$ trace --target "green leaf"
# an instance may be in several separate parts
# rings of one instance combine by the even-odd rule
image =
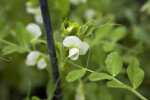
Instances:
[[[26,47],[28,46],[33,36],[26,30],[23,24],[18,22],[16,25],[16,38],[20,44]]]
[[[110,81],[108,82],[107,83],[107,87],[116,88],[126,88],[126,85],[122,84],[124,83],[114,81]]]
[[[80,69],[78,70],[71,71],[67,76],[66,79],[69,83],[70,82],[74,81],[84,76],[86,72],[86,70],[84,69]]]
[[[79,36],[84,34],[87,30],[88,29],[88,25],[85,24],[81,26],[79,30],[79,35],[78,33]]]
[[[58,19],[56,17],[57,17],[63,18],[67,16],[68,12],[70,7],[69,0],[53,0],[55,1],[48,0],[48,4],[51,6],[49,6],[50,8],[50,12],[55,13],[57,13],[57,15],[56,15],[54,19]],[[53,16],[53,15],[52,14],[52,16]],[[60,16],[58,16],[58,15],[59,15]]]
[[[141,12],[147,12],[145,13],[150,14],[150,1],[147,1],[141,8]]]
[[[33,95],[32,100],[42,100],[36,96],[34,96]]]
[[[139,86],[142,82],[144,78],[144,71],[139,67],[140,65],[138,60],[137,59],[133,59],[131,63],[129,65],[127,69],[127,73],[131,83],[134,89],[138,88]]]
[[[105,61],[106,66],[108,70],[111,75],[115,76],[120,73],[121,70],[123,65],[122,61],[120,57],[117,52],[112,52],[112,53],[108,55]]]
[[[26,4],[26,6],[35,8],[38,7],[38,3],[39,4],[37,0],[29,0]]]
[[[95,24],[95,22],[96,21],[92,20],[91,21],[86,23],[79,28],[78,37],[81,39],[83,39],[87,36],[91,35],[93,31],[93,30],[97,28]]]
[[[57,42],[56,48],[60,54],[61,58],[66,58],[67,56],[67,51],[66,53],[67,50],[64,46],[62,42]]]
[[[106,86],[106,85],[102,83],[103,84],[100,84],[97,88],[96,86],[96,90],[98,87],[98,89],[100,91],[96,91],[96,94],[98,92],[98,99],[93,99],[96,100],[113,100],[113,95],[110,91]],[[93,100],[92,98],[91,100]],[[94,96],[95,96],[95,95],[94,94]]]
[[[94,26],[88,30],[86,34],[86,36],[87,36],[91,35],[94,30],[95,28],[96,30],[96,26]]]
[[[31,44],[35,44],[33,45],[41,43],[47,44],[47,41],[46,40],[38,39],[33,39],[31,42]]]
[[[47,87],[46,91],[47,93],[46,92],[47,96],[48,100],[51,100],[53,98],[53,94],[54,88],[53,81],[54,80],[50,79],[47,85]]]
[[[113,26],[111,25],[105,25],[105,26],[98,28],[94,34],[97,35],[95,37],[98,42],[99,40],[100,39],[107,38],[109,36],[113,29]]]
[[[8,26],[4,26],[4,25],[0,23],[0,28],[1,26],[0,31],[1,29],[0,34],[0,39],[2,39],[6,37],[7,36],[8,36],[10,29],[10,27]]]
[[[112,76],[109,75],[105,73],[97,73],[93,72],[95,73],[90,74],[89,79],[91,81],[97,81],[107,79],[109,80],[112,79]]]
[[[25,53],[27,51],[25,49],[20,47],[16,45],[10,45],[8,46],[7,46],[3,49],[2,54],[5,55],[10,54],[16,52],[21,53]]]
[[[54,80],[50,77],[53,77],[52,70],[50,66],[52,65],[50,63],[46,63],[49,65],[46,65],[50,67],[46,67],[47,71],[49,75],[49,82],[47,84],[46,90],[47,100],[52,100],[55,88]],[[46,62],[49,62],[50,60],[49,56],[46,60]]]
[[[110,38],[114,41],[118,41],[125,37],[125,36],[127,32],[126,27],[122,26],[120,27],[119,27],[114,30],[113,31],[111,35],[110,33]]]
[[[93,30],[97,28],[95,24],[95,22],[96,21],[92,20],[91,21],[85,24],[86,26],[87,24],[88,28],[86,32],[86,36],[90,36],[88,35],[92,34]]]
[[[75,23],[70,23],[69,27],[68,27],[67,31],[70,32],[69,35],[76,35],[79,29],[79,25],[76,21]]]
[[[76,90],[77,93],[80,94],[84,94],[84,87],[82,82],[80,82]]]
[[[106,52],[110,52],[114,50],[115,46],[116,46],[114,42],[105,42],[102,47],[103,47],[104,51]]]
[[[25,98],[22,100],[30,100],[30,98]]]
[[[62,38],[63,36],[64,38],[70,35],[77,35],[77,34],[79,30],[79,24],[77,22],[73,23],[69,23],[71,22],[67,21],[67,18],[63,23],[61,27]]]

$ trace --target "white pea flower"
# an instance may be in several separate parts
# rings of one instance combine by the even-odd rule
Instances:
[[[84,42],[81,41],[78,37],[74,36],[69,36],[65,38],[63,42],[63,44],[64,46],[69,48],[70,50],[69,49],[69,53],[68,57],[72,59],[73,60],[77,60],[79,55],[85,55],[88,50],[89,46],[88,43]]]
[[[28,66],[32,66],[37,65],[37,68],[41,70],[46,68],[47,64],[44,58],[41,57],[41,53],[37,51],[33,51],[31,52],[27,55],[26,64]]]
[[[42,34],[42,32],[40,28],[37,24],[33,23],[29,23],[31,24],[28,24],[26,28],[31,34],[37,38],[41,36]]]
[[[38,69],[45,69],[47,65],[47,64],[44,58],[42,58],[38,61],[37,65]]]
[[[87,21],[90,21],[94,15],[95,13],[96,12],[92,9],[88,9],[86,10],[84,15]]]
[[[32,66],[36,65],[37,61],[40,56],[40,52],[36,51],[33,51],[29,53],[26,60],[26,65],[28,66]]]

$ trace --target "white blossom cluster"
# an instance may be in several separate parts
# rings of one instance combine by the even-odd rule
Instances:
[[[30,52],[27,56],[26,63],[27,66],[35,66],[37,63],[37,68],[40,69],[45,69],[47,65],[47,64],[44,58],[42,57],[41,56],[40,52],[36,51],[34,51]]]
[[[46,60],[45,62],[45,58],[42,57],[40,52],[36,51],[34,51],[30,52],[27,56],[26,63],[27,66],[35,66],[37,64],[38,69],[45,69],[47,65]],[[31,23],[27,25],[26,28],[29,33],[33,36],[33,39],[37,39],[42,35],[42,31],[39,26],[40,25],[38,25],[34,23]]]

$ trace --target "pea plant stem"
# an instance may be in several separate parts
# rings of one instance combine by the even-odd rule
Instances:
[[[124,88],[130,91],[142,100],[149,100],[147,99],[139,93],[133,88],[127,85],[126,85],[114,77],[111,79],[117,82],[125,85],[126,87]],[[72,62],[68,60],[66,61],[70,63],[72,64],[73,64],[73,65],[86,70],[92,73],[95,72],[95,71],[85,68],[79,65],[75,64]],[[97,71],[96,73],[98,73]]]
[[[54,94],[54,98],[51,100],[62,100],[62,91],[60,86],[60,82],[59,80],[58,85],[57,83],[58,80],[60,75],[59,74],[57,63],[56,54],[55,48],[53,35],[51,23],[49,10],[47,0],[39,0],[40,5],[43,19],[44,26],[47,39],[48,51],[50,56],[51,66],[52,71],[53,75],[53,78],[54,82],[57,86],[55,91]]]
[[[134,89],[131,87],[126,88],[129,90],[138,97],[142,100],[149,100],[147,99],[139,93]]]
[[[113,77],[113,80],[117,82],[125,85],[127,90],[129,90],[130,91],[142,100],[148,100],[144,97],[133,88],[129,86],[128,86],[121,82],[117,79]]]

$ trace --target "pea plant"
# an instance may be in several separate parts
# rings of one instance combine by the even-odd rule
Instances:
[[[86,74],[90,74],[88,76],[90,81],[94,82],[98,81],[107,80],[106,83],[107,87],[114,88],[121,88],[126,89],[134,94],[142,100],[147,100],[146,98],[136,91],[136,90],[140,85],[142,82],[144,78],[144,71],[140,68],[140,64],[137,58],[133,58],[131,62],[128,66],[126,71],[129,79],[131,83],[131,86],[125,84],[115,77],[120,75],[119,74],[123,68],[123,62],[118,52],[115,51],[108,54],[105,60],[105,65],[107,70],[104,72],[95,71],[88,68],[89,59],[91,54],[90,52],[92,48],[92,45],[93,39],[87,42],[83,42],[90,37],[93,38],[93,30],[100,27],[95,25],[95,21],[91,20],[93,21],[88,22],[81,26],[76,22],[77,23],[71,23],[66,19],[63,23],[61,29],[61,33],[62,40],[61,38],[60,42],[56,42],[56,47],[59,57],[57,57],[59,61],[59,65],[61,68],[62,63],[69,63],[78,68],[79,69],[73,70],[71,70],[66,77],[67,82],[72,82],[77,80],[82,81],[82,76],[83,78]],[[23,53],[28,52],[27,58],[25,62],[27,66],[33,66],[37,65],[38,69],[45,69],[47,65],[46,61],[47,57],[47,54],[40,52],[34,47],[39,43],[47,44],[45,40],[42,40],[38,38],[41,36],[42,32],[40,28],[37,24],[32,23],[28,25],[24,28],[24,27],[21,23],[17,23],[16,26],[16,36],[17,40],[20,44],[20,46],[17,44],[4,40],[1,39],[0,41],[8,45],[3,50],[3,55],[5,55],[10,54],[14,52]],[[74,61],[78,60],[79,56],[83,56],[88,53],[87,62],[85,66],[81,66],[73,62]],[[76,100],[84,100],[85,98],[81,91],[83,87],[80,83],[78,88],[77,93]],[[32,45],[32,49],[28,48],[30,43]],[[26,37],[28,38],[24,38],[24,36]],[[100,55],[96,55],[94,56],[98,56]],[[34,97],[32,98],[36,98],[38,97]],[[19,33],[24,33],[22,34]],[[53,92],[51,95],[52,96]],[[34,99],[37,100],[39,99]]]
[[[18,54],[20,58],[15,59],[17,63],[22,63],[18,66],[25,66],[28,70],[32,70],[30,73],[26,70],[18,68],[22,76],[30,77],[31,73],[36,75],[39,79],[34,82],[34,78],[29,79],[30,80],[27,86],[25,93],[27,92],[26,96],[23,100],[60,100],[63,98],[66,100],[115,100],[113,99],[119,100],[125,97],[125,100],[131,100],[135,99],[148,100],[144,95],[143,88],[139,88],[144,79],[144,76],[143,65],[139,56],[143,51],[143,44],[149,45],[149,39],[146,38],[149,36],[143,35],[139,36],[139,32],[143,31],[135,25],[138,23],[133,23],[132,30],[136,39],[141,41],[132,41],[136,44],[129,47],[125,45],[130,43],[130,37],[128,42],[122,39],[126,38],[131,36],[129,34],[130,29],[123,25],[119,24],[115,24],[113,16],[109,15],[98,14],[97,10],[90,8],[86,10],[82,17],[83,17],[84,21],[80,20],[75,21],[70,18],[64,20],[64,15],[66,18],[69,5],[69,1],[73,10],[70,16],[75,19],[77,16],[72,13],[77,13],[81,14],[80,10],[82,6],[78,7],[78,5],[86,5],[87,1],[91,6],[94,0],[74,0],[70,0],[58,1],[60,0],[48,1],[51,3],[52,13],[57,11],[57,17],[52,14],[52,27],[51,27],[47,26],[52,33],[52,28],[54,29],[50,39],[46,41],[44,30],[46,26],[43,20],[43,19],[48,22],[48,20],[43,17],[39,3],[35,0],[30,0],[26,2],[26,12],[33,17],[32,23],[28,21],[24,23],[19,21],[15,23],[14,27],[3,27],[7,34],[0,34],[0,49],[2,49],[0,57],[0,60],[5,61],[8,63],[14,60],[14,54]],[[42,98],[43,97],[37,96],[33,92],[35,88],[41,85],[44,85],[45,92],[46,97]],[[147,2],[141,9],[142,12],[147,11],[147,14],[149,14],[149,6],[150,2]],[[20,83],[23,87],[27,82],[23,80],[28,80],[28,78],[24,78]],[[134,18],[130,18],[132,13],[129,10],[128,15],[129,19],[133,22]],[[1,28],[4,22],[0,20]],[[46,52],[50,49],[54,52]],[[49,41],[54,42],[54,44],[50,44]],[[100,6],[95,4],[94,3],[94,7]],[[48,85],[39,82],[43,81]],[[53,54],[54,59],[50,58]],[[75,6],[78,8],[74,10]],[[23,74],[25,73],[29,74],[29,75]],[[52,40],[53,38],[54,35],[54,41]],[[45,32],[50,32],[46,30]],[[13,81],[18,81],[14,79]],[[61,23],[61,26],[58,25]],[[125,41],[124,45],[122,44]],[[64,3],[64,7],[62,3]],[[65,12],[61,11],[65,10]],[[45,25],[43,28],[43,24]]]
[[[134,57],[129,65],[128,64],[127,70],[127,74],[129,79],[131,83],[131,86],[125,84],[117,79],[116,77],[121,71],[123,67],[123,62],[119,54],[120,53],[115,52],[115,51],[108,54],[105,60],[105,65],[107,69],[107,72],[99,72],[92,70],[88,68],[88,64],[90,55],[90,49],[95,49],[93,48],[92,47],[92,41],[90,47],[89,44],[85,42],[83,42],[86,37],[87,39],[87,36],[92,35],[93,30],[96,28],[97,28],[93,21],[90,22],[85,24],[80,27],[79,27],[78,23],[70,23],[66,19],[62,25],[62,37],[64,38],[63,43],[64,47],[60,48],[60,53],[63,57],[64,51],[67,51],[68,53],[68,57],[63,61],[65,61],[79,68],[76,70],[74,70],[70,71],[66,77],[66,79],[68,82],[72,82],[82,78],[83,77],[84,77],[87,72],[90,72],[89,76],[89,80],[93,82],[97,81],[108,80],[106,84],[108,86],[106,87],[115,88],[121,88],[126,89],[133,93],[134,94],[142,100],[147,100],[146,98],[136,91],[136,90],[140,85],[142,82],[144,78],[144,71],[140,68],[140,64],[138,60],[135,58]],[[86,66],[81,66],[71,61],[72,60],[73,60],[77,60],[80,55],[84,55],[88,52],[89,52],[88,55],[87,62]],[[61,53],[63,50],[63,54]],[[67,59],[70,58],[71,60],[70,60]],[[94,55],[97,56],[99,55]]]

